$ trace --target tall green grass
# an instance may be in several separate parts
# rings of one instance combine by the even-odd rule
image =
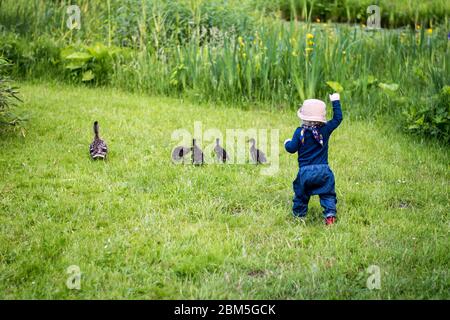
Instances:
[[[398,0],[394,1],[388,0],[258,0],[259,8],[264,9],[266,13],[278,16],[288,20],[299,20],[328,21],[352,23],[366,23],[367,19],[367,8],[371,5],[378,5],[380,9],[381,26],[394,28],[408,25],[413,26],[419,24],[429,26],[433,26],[437,24],[443,23],[448,19],[450,11],[450,2],[445,0]]]
[[[65,26],[65,1],[51,3],[35,0],[26,5],[22,0],[13,2],[8,0],[2,3],[0,22],[5,30],[1,35],[0,53],[14,63],[15,76],[29,78],[48,78],[94,85],[110,85],[137,92],[188,97],[198,101],[239,104],[243,107],[254,105],[268,105],[274,108],[292,108],[308,97],[326,98],[327,93],[339,87],[345,100],[352,108],[351,115],[357,117],[371,117],[388,114],[400,122],[408,120],[408,127],[414,130],[421,125],[422,118],[449,126],[450,114],[448,103],[434,103],[436,95],[446,91],[445,86],[450,84],[447,31],[448,23],[428,29],[424,28],[369,31],[362,26],[306,23],[268,18],[260,14],[260,7],[250,8],[245,4],[239,7],[236,1],[153,1],[135,0],[98,2],[80,1],[82,13],[82,27],[80,31],[70,31]],[[438,107],[443,110],[437,116],[434,111]]]

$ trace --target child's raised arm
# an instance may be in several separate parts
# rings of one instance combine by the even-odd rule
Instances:
[[[329,95],[331,103],[332,101],[333,111],[333,116],[332,120],[331,120],[326,123],[326,127],[329,133],[331,134],[331,132],[337,128],[342,121],[343,117],[340,102],[340,97],[339,93],[335,93],[331,95]]]

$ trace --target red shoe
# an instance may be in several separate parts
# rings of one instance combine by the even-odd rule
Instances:
[[[325,224],[327,225],[331,225],[335,223],[336,221],[336,217],[330,216],[331,217],[327,217],[325,220]]]

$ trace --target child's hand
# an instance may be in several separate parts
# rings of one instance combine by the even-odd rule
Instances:
[[[340,96],[339,93],[334,93],[330,95],[329,96],[331,102],[340,100]]]

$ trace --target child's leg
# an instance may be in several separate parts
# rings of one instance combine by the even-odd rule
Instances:
[[[335,193],[330,193],[328,194],[321,194],[319,195],[320,199],[320,203],[321,205],[324,210],[323,214],[325,218],[332,217],[336,217],[336,213],[337,213],[336,209],[336,205],[337,201]]]
[[[321,205],[324,210],[323,214],[325,219],[329,217],[336,217],[337,210],[336,209],[337,200],[335,190],[335,180],[334,175],[331,169],[328,166],[324,172],[326,177],[326,182],[323,187],[324,191],[319,194],[320,200]]]
[[[294,216],[298,217],[302,217],[306,216],[307,213],[310,196],[305,193],[304,186],[303,184],[305,179],[301,177],[301,172],[299,172],[293,184],[294,193],[295,193],[293,201],[293,212]]]
[[[310,197],[308,196],[295,194],[293,201],[293,212],[294,216],[298,217],[302,217],[306,216],[308,208],[308,205]]]

